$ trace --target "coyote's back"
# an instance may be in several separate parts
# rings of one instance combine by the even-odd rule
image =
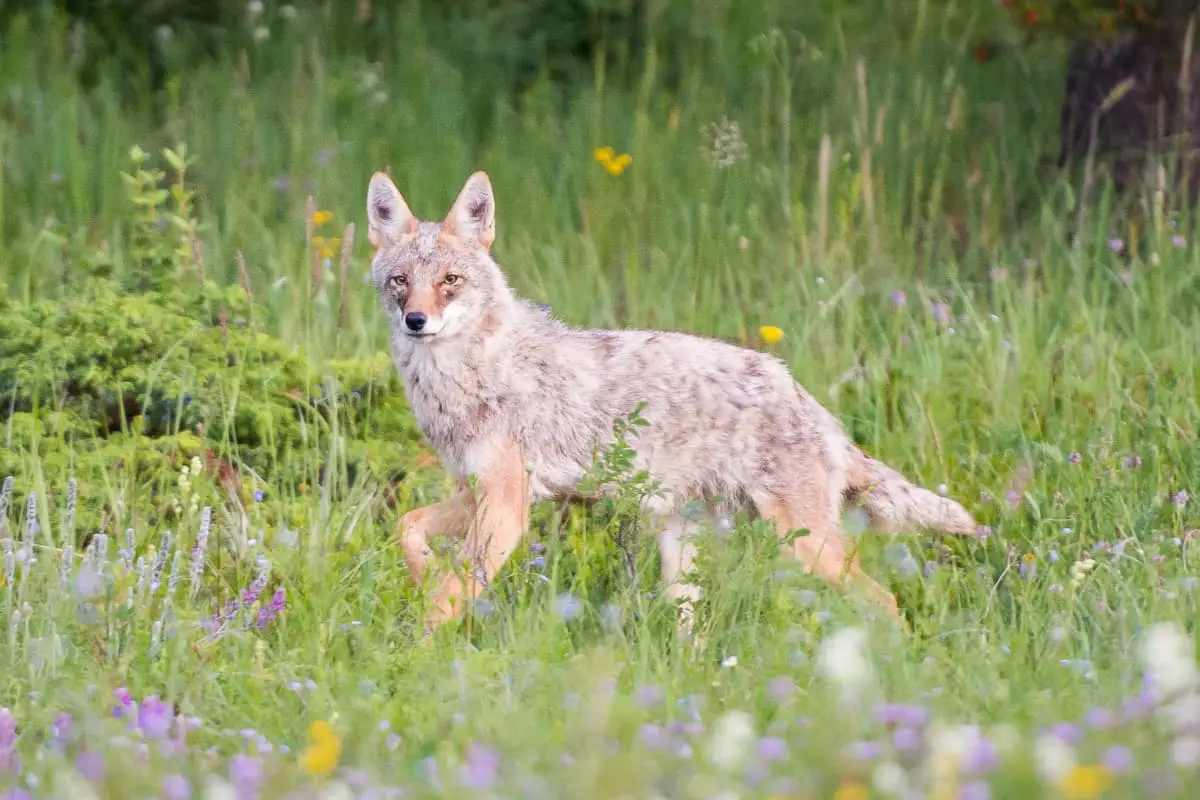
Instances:
[[[973,533],[976,523],[961,505],[909,483],[900,473],[867,456],[849,440],[839,422],[793,379],[783,361],[767,354],[684,333],[636,330],[581,330],[568,327],[514,294],[489,252],[496,230],[491,186],[483,172],[471,176],[443,223],[418,222],[387,176],[375,174],[368,195],[369,236],[377,248],[372,270],[391,329],[391,350],[418,423],[451,473],[522,485],[519,502],[572,495],[598,449],[612,441],[613,422],[641,405],[646,424],[631,440],[638,467],[646,470],[662,491],[646,508],[661,520],[664,554],[678,552],[682,564],[692,557],[681,505],[695,499],[739,502],[776,524],[780,532],[806,527],[811,535],[796,539],[795,553],[813,569],[839,584],[847,571],[893,609],[891,595],[863,575],[839,525],[844,502],[860,501],[878,526],[887,530],[922,527]],[[502,463],[513,473],[501,480]]]

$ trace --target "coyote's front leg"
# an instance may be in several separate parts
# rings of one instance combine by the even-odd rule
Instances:
[[[428,540],[430,535],[441,534],[459,539],[466,535],[470,524],[472,512],[472,499],[470,489],[465,482],[459,482],[454,495],[442,501],[411,510],[402,516],[397,526],[400,536],[400,545],[413,582],[420,586],[423,580],[426,560],[431,554]]]
[[[530,501],[528,478],[525,468],[523,454],[518,444],[509,437],[502,437],[494,441],[484,455],[485,466],[478,475],[478,494],[465,544],[467,571],[465,580],[452,573],[443,578],[433,600],[431,610],[426,621],[426,629],[430,630],[460,615],[464,604],[475,600],[489,584],[515,550],[526,528]]]

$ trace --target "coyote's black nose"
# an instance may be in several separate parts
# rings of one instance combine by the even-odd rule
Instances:
[[[406,313],[404,320],[408,329],[414,332],[418,332],[422,330],[426,324],[427,320],[426,314],[418,311]]]

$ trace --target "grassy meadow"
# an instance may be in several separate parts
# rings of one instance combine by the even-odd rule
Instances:
[[[163,89],[130,91],[115,67],[83,72],[73,30],[26,18],[0,34],[0,481],[0,736],[0,798],[851,798],[1187,797],[1200,782],[1200,704],[1191,631],[1200,610],[1196,560],[1200,483],[1200,247],[1170,191],[1116,200],[1103,185],[1054,176],[1063,52],[1048,43],[973,60],[970,42],[1004,28],[992,3],[821,0],[703,7],[689,23],[706,44],[695,52],[656,47],[627,58],[599,59],[573,83],[536,76],[514,92],[476,48],[488,35],[456,33],[409,3],[360,23],[331,4],[310,11],[267,2],[233,44],[199,67],[173,64]],[[446,495],[452,485],[418,435],[386,353],[387,332],[369,274],[364,195],[372,171],[387,168],[418,217],[440,219],[471,170],[486,169],[497,192],[497,258],[515,288],[575,325],[676,328],[774,350],[870,453],[962,501],[992,532],[981,539],[862,536],[863,566],[899,596],[905,627],[808,576],[751,520],[704,536],[698,573],[703,648],[679,639],[659,586],[656,547],[631,513],[639,487],[594,511],[538,507],[527,539],[471,622],[420,645],[421,602],[392,537],[400,513]],[[156,46],[170,55],[173,32],[160,29]]]

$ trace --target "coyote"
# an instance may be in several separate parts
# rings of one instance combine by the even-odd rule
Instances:
[[[698,589],[684,580],[695,558],[695,522],[683,516],[683,504],[698,500],[711,516],[723,502],[746,508],[773,523],[780,536],[802,528],[810,533],[793,539],[792,553],[812,572],[842,589],[855,582],[895,617],[899,613],[894,595],[865,574],[840,523],[844,503],[862,505],[872,526],[887,532],[927,528],[962,534],[976,533],[977,523],[961,505],[909,482],[897,471],[865,454],[848,437],[837,420],[794,380],[784,362],[770,355],[691,334],[646,330],[584,330],[572,328],[514,293],[490,251],[496,235],[494,196],[489,178],[480,170],[469,177],[443,222],[418,221],[387,174],[372,175],[367,200],[373,278],[390,326],[390,351],[416,420],[458,487],[450,498],[406,513],[398,524],[403,555],[414,580],[421,584],[429,551],[428,536],[441,533],[464,541],[469,570],[464,580],[451,573],[439,581],[425,623],[426,632],[462,613],[463,601],[474,601],[513,553],[526,528],[531,502],[573,497],[598,448],[613,442],[613,422],[641,405],[646,426],[631,440],[637,469],[645,469],[661,491],[643,508],[657,530],[666,595],[681,606],[680,625],[689,627]]]

